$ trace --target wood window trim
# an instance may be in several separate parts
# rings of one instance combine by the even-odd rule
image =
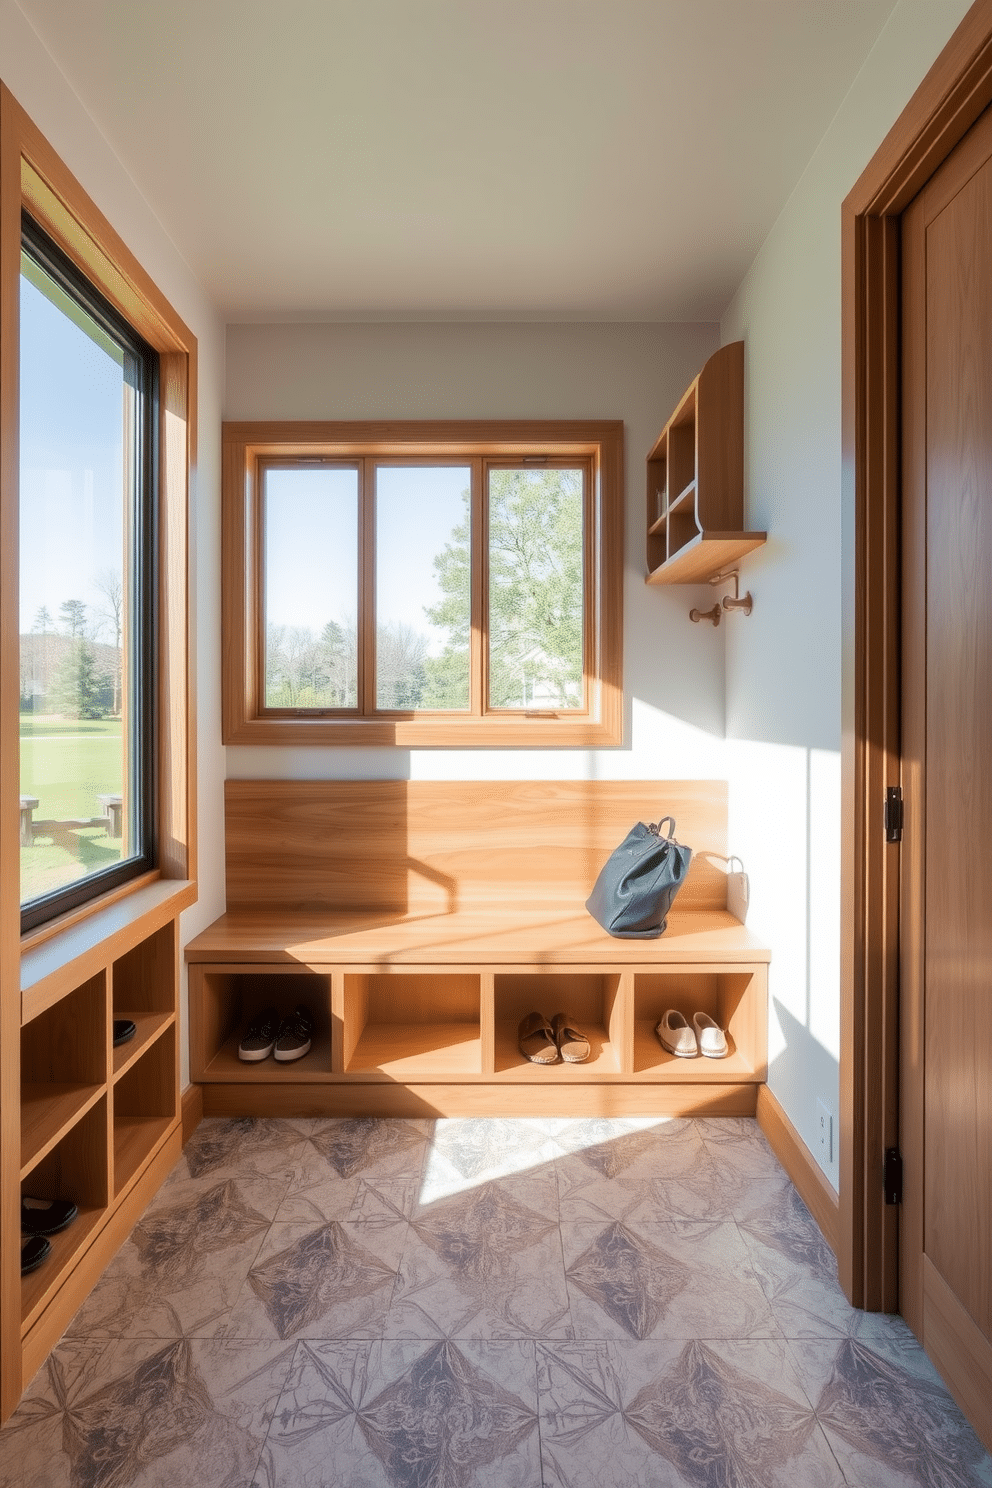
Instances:
[[[368,421],[364,422],[273,422],[225,423],[223,431],[222,566],[223,662],[223,740],[230,744],[438,747],[601,747],[622,744],[623,428],[621,421]],[[511,458],[539,452],[550,457],[580,457],[591,462],[596,523],[587,575],[593,586],[588,610],[586,655],[596,658],[585,679],[590,711],[552,717],[514,713],[400,715],[329,718],[325,715],[274,715],[262,709],[260,693],[262,632],[259,599],[260,468],[265,462],[306,457],[467,460]],[[473,595],[473,662],[481,664],[482,595]]]
[[[8,1098],[20,1084],[21,956],[26,949],[44,943],[49,963],[72,959],[75,940],[90,926],[141,919],[150,886],[156,884],[173,914],[196,898],[195,719],[189,645],[189,480],[196,461],[197,341],[8,89],[0,82],[0,804],[0,1088],[5,1093],[0,1122],[0,1237],[17,1235],[20,1176],[19,1114]],[[25,209],[159,354],[159,550],[157,632],[158,662],[157,867],[152,871],[20,937],[20,848],[17,811],[11,809],[19,793],[19,421],[21,216]],[[20,1280],[5,1248],[0,1274],[0,1419],[9,1414],[21,1392]]]
[[[899,1225],[918,1218],[883,1202],[883,1150],[911,1137],[899,1104],[899,874],[883,835],[882,812],[886,786],[899,784],[902,773],[900,726],[900,344],[899,232],[902,213],[992,101],[992,0],[975,0],[842,205],[842,470],[844,522],[853,533],[854,569],[845,573],[843,654],[841,1068],[839,1276],[850,1302],[868,1310],[896,1310],[899,1304]]]

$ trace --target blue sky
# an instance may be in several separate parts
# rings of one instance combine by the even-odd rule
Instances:
[[[107,606],[95,585],[103,574],[123,572],[123,356],[96,324],[83,314],[46,275],[22,258],[21,294],[20,551],[20,631],[31,631],[38,609],[45,605],[58,625],[60,604],[69,599],[83,600],[94,614]]]

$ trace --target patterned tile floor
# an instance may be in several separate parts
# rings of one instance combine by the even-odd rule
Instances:
[[[837,1285],[832,1255],[756,1126],[751,1120],[206,1121],[30,1388],[0,1437],[1,1488],[521,1488],[881,1488],[992,1488],[992,1464],[901,1319],[852,1312]]]

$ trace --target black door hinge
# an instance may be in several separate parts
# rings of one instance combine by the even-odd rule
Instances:
[[[886,1205],[897,1205],[902,1203],[903,1193],[903,1163],[901,1154],[898,1148],[887,1148],[884,1155],[884,1196]]]
[[[884,809],[884,819],[885,835],[887,843],[898,843],[902,841],[904,809],[901,786],[891,786],[887,788]]]

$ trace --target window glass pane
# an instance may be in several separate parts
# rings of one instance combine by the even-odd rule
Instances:
[[[141,725],[136,690],[141,672],[134,621],[136,472],[140,463],[138,369],[135,357],[118,343],[25,252],[20,280],[20,698],[21,904],[78,884],[146,851],[136,741]]]
[[[489,705],[493,708],[565,710],[583,707],[583,470],[577,469],[529,468],[493,469],[489,470],[488,495],[489,613]]]
[[[358,702],[357,669],[358,478],[356,467],[267,468],[264,478],[263,539],[264,543],[265,703],[268,708],[356,709]]]
[[[381,709],[433,709],[466,710],[470,707],[469,672],[471,629],[471,516],[470,503],[471,471],[469,467],[381,467],[376,471],[376,706]]]

